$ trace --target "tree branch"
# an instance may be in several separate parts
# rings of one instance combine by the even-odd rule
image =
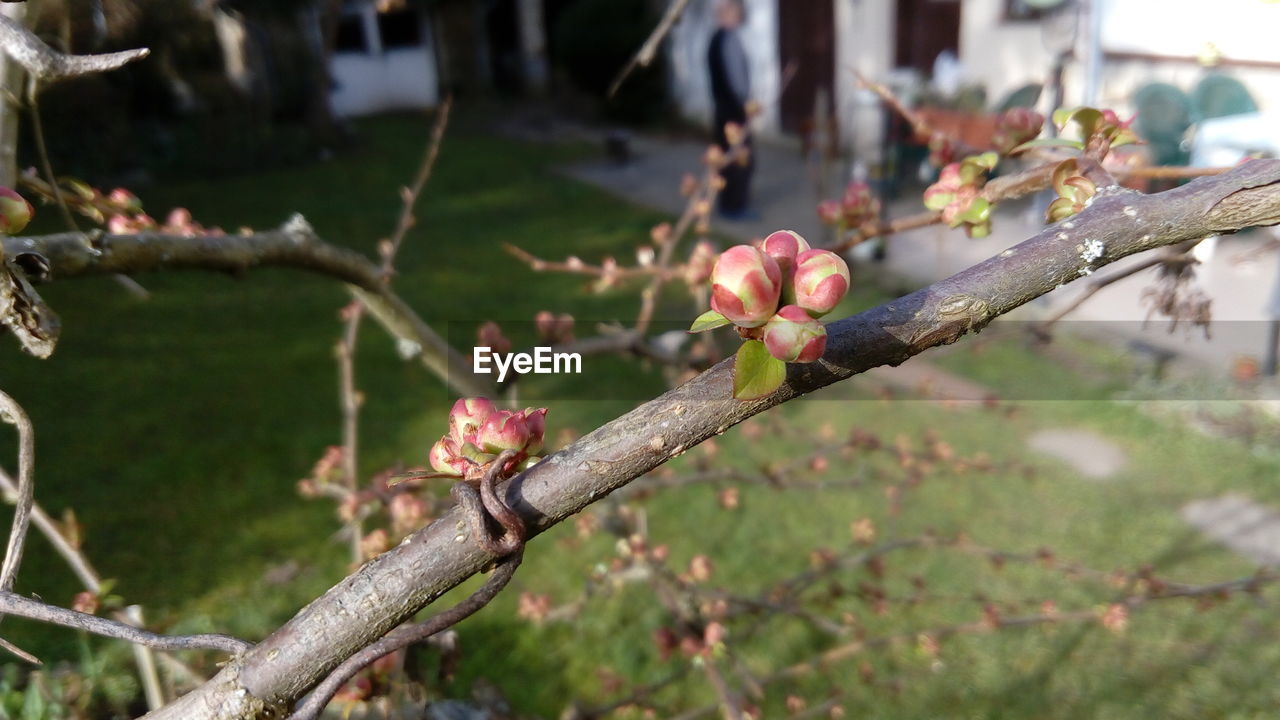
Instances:
[[[34,502],[34,429],[30,420],[20,405],[6,393],[0,390],[0,417],[17,427],[19,438],[18,467],[18,486],[15,498],[15,509],[9,540],[0,570],[0,592],[12,591],[21,560]]]
[[[1199,179],[1177,189],[1149,197],[1118,187],[1104,187],[1087,210],[977,265],[906,296],[829,325],[827,352],[818,363],[789,365],[787,382],[771,396],[745,402],[732,399],[733,360],[722,362],[691,381],[593,431],[516,478],[502,489],[506,503],[521,514],[532,536],[560,522],[695,445],[779,404],[881,365],[896,365],[931,347],[951,343],[1002,315],[1096,268],[1129,255],[1217,233],[1228,233],[1250,226],[1280,223],[1280,161],[1258,160],[1219,176]],[[355,572],[298,613],[287,624],[233,662],[208,683],[148,717],[152,720],[259,717],[282,712],[348,657],[377,640],[451,588],[480,571],[495,558],[465,537],[470,532],[456,508]],[[1095,261],[1082,258],[1084,240],[1101,241],[1104,251]]]
[[[190,237],[157,233],[122,235],[64,233],[37,237],[0,237],[6,257],[25,252],[39,253],[49,261],[52,276],[64,278],[108,274],[132,274],[171,269],[211,270],[238,274],[256,267],[287,267],[317,273],[343,281],[410,356],[418,355],[423,365],[446,381],[458,393],[468,395],[490,395],[493,388],[475,378],[463,357],[456,352],[389,287],[382,269],[359,253],[326,243],[298,216],[281,229],[247,235],[206,235]]]
[[[159,650],[217,650],[236,655],[244,652],[252,647],[252,643],[229,636],[217,634],[201,634],[185,636],[167,636],[154,633],[123,623],[51,605],[4,590],[0,595],[0,612],[39,621],[76,629],[102,636],[119,639]]]
[[[7,17],[0,16],[0,49],[28,71],[34,77],[43,83],[70,77],[114,70],[130,62],[147,57],[150,51],[144,48],[112,53],[88,55],[70,55],[54,50],[21,24]]]

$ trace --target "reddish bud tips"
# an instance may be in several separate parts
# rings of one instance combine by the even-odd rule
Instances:
[[[827,335],[825,327],[799,306],[789,305],[782,308],[765,326],[764,343],[771,356],[786,362],[813,362],[820,358],[825,350]]]
[[[834,253],[826,250],[817,249],[803,252],[796,258],[796,265],[793,279],[794,295],[794,303],[816,317],[824,315],[832,310],[848,292],[850,285],[850,275],[848,267],[844,260]]]
[[[781,295],[782,283],[782,273],[775,260],[764,252],[748,245],[739,245],[726,250],[717,261],[712,272],[712,308],[739,326],[749,328],[761,326],[773,315]]]
[[[34,209],[24,198],[15,191],[6,187],[0,187],[0,232],[11,234],[20,232],[27,226],[34,214]]]

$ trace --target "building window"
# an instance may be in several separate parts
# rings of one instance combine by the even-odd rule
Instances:
[[[1050,12],[1070,0],[1005,0],[1004,20],[1009,21],[1034,21],[1042,19]]]
[[[420,47],[423,43],[421,18],[417,12],[409,9],[382,13],[378,15],[378,23],[381,40],[384,50],[409,47]]]
[[[357,53],[366,54],[370,52],[364,27],[363,18],[357,14],[343,14],[339,20],[336,35],[334,48],[336,52]]]

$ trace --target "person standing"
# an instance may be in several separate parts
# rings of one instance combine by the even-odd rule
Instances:
[[[754,215],[750,209],[750,183],[754,165],[754,154],[751,150],[752,141],[747,130],[747,106],[750,101],[750,73],[749,62],[739,33],[745,14],[743,0],[716,0],[715,15],[718,27],[711,39],[708,51],[708,64],[714,113],[713,119],[715,140],[721,149],[727,151],[730,146],[725,130],[726,123],[735,123],[745,133],[747,153],[745,164],[737,161],[732,162],[721,171],[726,184],[719,195],[719,212],[726,218],[738,220],[752,219]]]

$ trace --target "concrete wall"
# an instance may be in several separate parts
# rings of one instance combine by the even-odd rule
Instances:
[[[710,127],[712,111],[707,64],[707,49],[710,38],[716,28],[713,12],[713,0],[693,0],[681,20],[672,30],[668,45],[671,64],[671,85],[673,97],[680,112],[686,117]],[[763,113],[752,128],[760,135],[777,137],[779,130],[780,65],[778,51],[777,0],[746,0],[747,22],[741,30],[743,43],[751,63],[751,95],[762,107]]]
[[[423,46],[384,49],[378,36],[375,8],[373,2],[357,2],[344,11],[363,16],[368,52],[339,52],[334,54],[331,68],[336,84],[331,96],[334,112],[342,116],[357,116],[389,110],[429,107],[437,104],[439,94],[437,70],[431,30],[425,14],[421,16]]]

